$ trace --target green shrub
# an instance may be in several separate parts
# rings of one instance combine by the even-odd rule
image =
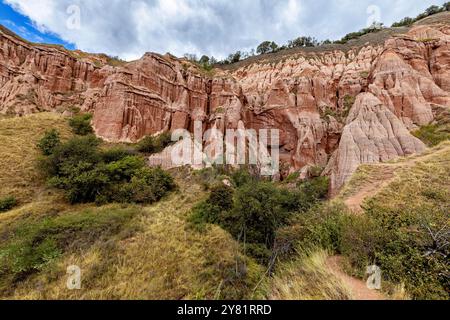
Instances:
[[[135,156],[138,154],[135,150],[122,147],[113,147],[113,148],[102,150],[101,155],[104,162],[107,163],[115,162],[123,159],[129,156]]]
[[[41,139],[38,143],[38,147],[45,156],[49,156],[50,155],[54,152],[55,148],[59,146],[61,143],[60,136],[59,132],[55,129],[51,129],[51,130],[45,132],[44,136]]]
[[[320,200],[324,200],[328,197],[330,181],[328,177],[318,177],[306,181],[302,183],[300,187],[300,191],[304,193],[309,202],[313,204]]]
[[[17,201],[15,197],[11,196],[3,198],[0,199],[0,212],[5,212],[10,210],[16,206],[17,205]]]
[[[158,153],[162,151],[173,142],[171,140],[171,136],[170,132],[166,132],[156,137],[150,136],[146,137],[139,142],[136,147],[136,150],[143,153],[153,154],[154,153]]]
[[[160,168],[140,168],[133,176],[130,182],[123,184],[119,191],[117,200],[121,202],[138,203],[153,203],[160,200],[168,193],[176,188],[176,185],[171,175]]]
[[[223,228],[231,233],[236,239],[250,243],[265,244],[268,248],[272,247],[276,229],[285,224],[289,216],[289,212],[283,206],[283,196],[280,190],[275,187],[273,183],[262,182],[260,183],[252,183],[245,185],[237,190],[234,201],[233,209],[228,211],[224,211],[220,217],[218,222]]]
[[[408,17],[406,17],[404,18],[398,22],[393,23],[392,27],[398,27],[407,26],[411,26],[415,21],[415,19]]]
[[[92,136],[74,137],[67,142],[56,147],[53,153],[41,161],[41,167],[47,175],[49,184],[54,187],[64,190],[68,200],[72,203],[96,202],[98,204],[104,204],[112,201],[142,203],[152,203],[159,200],[168,192],[174,189],[175,185],[172,177],[160,169],[151,169],[145,168],[145,162],[143,158],[123,149],[115,149],[102,151],[99,147],[99,140]]]
[[[247,184],[258,181],[258,178],[256,177],[250,173],[250,168],[248,167],[243,167],[236,170],[231,174],[231,177],[236,187],[241,187]]]
[[[75,134],[84,136],[87,135],[92,134],[94,131],[91,125],[91,121],[93,116],[90,114],[83,114],[79,115],[75,115],[69,120],[69,124]]]
[[[106,167],[107,173],[110,179],[117,182],[124,181],[129,181],[136,173],[139,170],[145,166],[145,162],[143,158],[136,156],[128,156],[120,160],[107,164]]]

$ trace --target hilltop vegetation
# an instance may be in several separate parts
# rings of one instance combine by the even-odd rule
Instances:
[[[195,63],[200,67],[208,71],[217,66],[224,66],[237,63],[244,60],[258,56],[274,54],[292,49],[301,48],[305,48],[326,47],[332,45],[344,45],[365,35],[379,32],[387,29],[379,20],[371,25],[358,31],[347,34],[340,39],[334,40],[327,39],[322,41],[310,36],[300,36],[294,39],[288,41],[288,43],[280,45],[273,41],[264,41],[255,48],[247,52],[243,51],[239,51],[229,54],[227,58],[219,61],[213,57],[209,57],[204,54],[200,59],[194,54],[185,54],[185,58]],[[440,13],[450,11],[450,2],[446,2],[441,6],[434,5],[429,7],[425,11],[414,18],[406,17],[392,25],[392,28],[409,27],[421,20]]]

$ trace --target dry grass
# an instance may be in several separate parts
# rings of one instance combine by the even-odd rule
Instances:
[[[329,255],[325,250],[320,250],[310,254],[300,254],[298,258],[291,262],[287,263],[280,267],[272,282],[272,287],[269,295],[269,299],[276,300],[348,300],[353,299],[350,291],[341,280],[331,273],[326,264]]]
[[[113,238],[106,243],[97,243],[88,250],[67,255],[57,262],[51,271],[44,272],[20,284],[10,298],[19,299],[211,299],[218,298],[233,299],[252,298],[255,285],[262,277],[263,269],[252,261],[242,256],[238,244],[225,232],[217,227],[212,227],[204,233],[199,233],[187,228],[186,218],[191,206],[203,196],[199,186],[191,186],[188,190],[172,195],[158,204],[143,209],[143,213],[136,216],[119,238]],[[77,265],[81,267],[83,284],[82,291],[69,291],[66,287],[66,268],[70,265]]]
[[[147,207],[137,207],[138,211],[119,233],[111,236],[106,240],[96,241],[81,249],[65,251],[42,271],[28,276],[24,279],[10,283],[11,287],[3,291],[6,299],[214,299],[218,298],[229,299],[256,298],[261,296],[260,291],[254,292],[254,288],[263,277],[264,270],[252,260],[242,256],[239,244],[227,233],[218,227],[212,226],[202,233],[189,228],[186,221],[192,206],[205,197],[206,193],[189,172],[181,172],[177,178],[180,190],[155,205]],[[115,205],[102,207],[90,205],[72,206],[66,203],[62,195],[45,187],[45,181],[38,173],[35,166],[39,152],[35,145],[46,129],[57,128],[65,139],[71,135],[66,119],[55,114],[43,114],[0,120],[0,157],[2,164],[0,170],[1,196],[12,195],[19,199],[20,207],[0,215],[0,229],[1,245],[6,245],[16,228],[24,223],[32,225],[41,223],[43,219],[83,214],[83,212],[100,213],[110,210],[115,213],[119,210],[135,210],[130,206]],[[79,265],[82,270],[82,290],[72,292],[66,288],[67,275],[66,270],[69,265]]]
[[[379,191],[387,187],[389,183],[399,179],[399,175],[406,176],[421,164],[434,165],[445,169],[450,161],[450,141],[446,141],[433,148],[428,149],[424,153],[402,158],[398,158],[385,163],[361,165],[357,170],[348,183],[343,188],[338,198],[345,200],[361,191],[370,184],[375,184],[379,183]]]
[[[0,198],[7,196],[12,196],[16,197],[20,204],[26,203],[34,200],[38,200],[48,192],[43,183],[43,179],[36,167],[36,159],[39,155],[39,151],[36,147],[37,142],[49,128],[56,128],[61,134],[64,139],[71,135],[69,127],[65,118],[60,115],[49,113],[41,113],[24,117],[4,119],[0,120]]]

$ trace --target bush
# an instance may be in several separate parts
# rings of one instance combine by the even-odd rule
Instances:
[[[213,187],[207,200],[200,203],[194,208],[190,220],[190,224],[200,230],[203,230],[207,223],[219,225],[237,240],[244,243],[247,253],[262,263],[267,263],[272,255],[276,234],[279,229],[288,225],[293,217],[303,214],[313,206],[326,197],[328,190],[328,179],[321,177],[304,183],[294,190],[281,187],[276,183],[261,180],[243,168],[232,173],[232,180],[237,189],[220,184]]]
[[[399,21],[400,22],[393,23],[392,27],[397,27],[408,26],[412,25],[415,21],[415,19],[408,17],[406,17]]]
[[[141,168],[132,177],[130,182],[123,184],[119,191],[119,194],[117,199],[119,202],[140,203],[147,203],[147,204],[156,202],[160,200],[169,192],[176,188],[175,182],[171,176],[160,168]]]
[[[199,204],[194,210],[194,216],[193,220],[202,220],[208,223],[218,224],[231,233],[236,239],[250,243],[262,244],[270,248],[274,237],[275,229],[286,222],[288,214],[282,207],[282,196],[280,191],[271,183],[252,183],[244,185],[235,192],[230,188],[223,185],[213,188],[209,197],[206,201]]]
[[[57,147],[61,144],[59,132],[55,129],[51,129],[53,130],[46,131],[44,135],[37,145],[43,154],[43,155],[48,156],[52,154],[56,148]]]
[[[174,189],[175,185],[172,177],[160,169],[151,169],[145,168],[145,162],[143,158],[123,149],[117,149],[103,151],[99,149],[99,140],[92,136],[85,136],[74,138],[56,147],[53,153],[41,161],[41,167],[49,178],[48,181],[51,186],[64,190],[68,199],[72,203],[95,202],[99,205],[113,201],[144,203],[152,203],[159,200],[168,192]]]
[[[101,154],[101,155],[104,162],[109,163],[121,160],[129,156],[136,156],[137,152],[132,149],[125,148],[121,147],[112,147],[114,148],[103,150]]]
[[[69,121],[69,124],[75,134],[84,136],[87,135],[92,134],[94,131],[91,125],[92,115],[90,114],[83,114],[81,115],[76,115],[72,117]]]
[[[168,146],[172,143],[171,138],[171,133],[167,132],[157,136],[159,137],[148,136],[143,139],[137,144],[136,149],[138,151],[144,153],[152,154],[161,152],[162,151]]]
[[[5,212],[10,210],[16,206],[17,205],[17,201],[15,197],[11,196],[10,196],[8,197],[7,197],[0,199],[0,212]]]

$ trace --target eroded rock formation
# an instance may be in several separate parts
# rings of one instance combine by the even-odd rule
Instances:
[[[433,104],[450,107],[450,27],[446,24],[413,27],[407,34],[392,37],[382,45],[370,45],[339,51],[300,52],[280,58],[268,57],[231,71],[216,69],[214,75],[208,74],[189,62],[168,55],[146,54],[139,60],[116,66],[108,65],[107,60],[99,56],[67,51],[57,47],[30,44],[0,29],[0,114],[22,115],[42,111],[65,111],[75,106],[94,114],[93,124],[98,135],[107,140],[134,142],[145,136],[176,129],[192,130],[194,121],[201,121],[205,128],[217,128],[224,131],[228,128],[280,129],[281,157],[285,174],[313,165],[327,167],[325,172],[331,176],[333,189],[337,191],[361,163],[384,161],[396,157],[424,151],[424,145],[410,134],[411,130],[434,121]]]

